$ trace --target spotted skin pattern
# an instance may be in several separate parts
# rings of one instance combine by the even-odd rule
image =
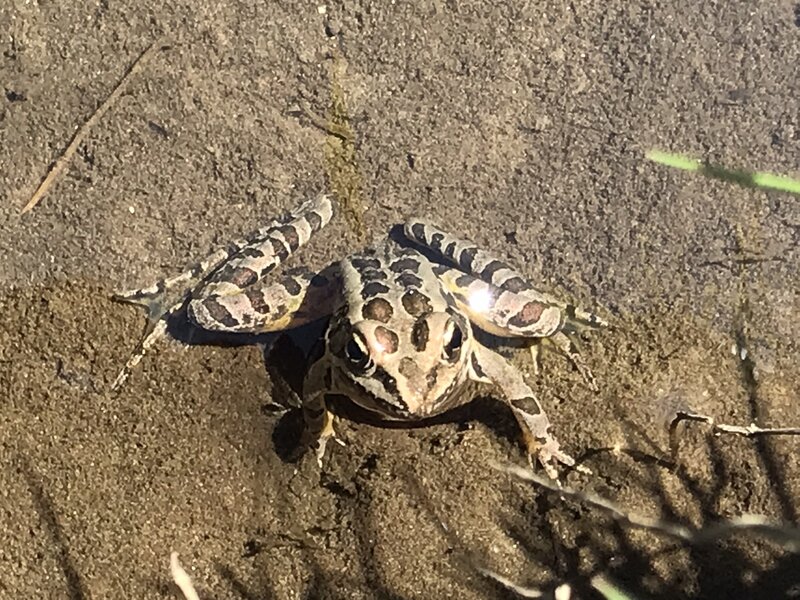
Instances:
[[[493,385],[511,408],[520,426],[529,456],[537,458],[551,477],[557,477],[556,464],[574,465],[574,460],[559,448],[546,413],[519,371],[500,355],[475,338],[475,327],[498,336],[532,341],[546,339],[570,359],[593,389],[595,380],[569,338],[576,325],[595,327],[607,325],[600,318],[535,290],[520,273],[489,253],[422,220],[409,220],[404,227],[408,248],[389,239],[373,250],[356,253],[316,273],[299,268],[270,283],[265,277],[329,222],[334,212],[331,200],[323,194],[244,239],[231,244],[181,274],[144,289],[119,294],[116,299],[148,306],[155,322],[114,383],[118,388],[149,348],[166,333],[166,319],[183,309],[194,325],[210,331],[252,333],[286,330],[321,318],[328,318],[324,336],[310,352],[302,391],[307,443],[316,443],[320,461],[327,441],[335,435],[325,399],[328,394],[343,394],[367,410],[389,420],[412,421],[434,416],[470,400],[463,391],[469,381]],[[178,301],[165,302],[170,292]],[[432,261],[422,253],[435,254]]]

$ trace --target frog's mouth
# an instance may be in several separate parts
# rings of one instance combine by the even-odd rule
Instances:
[[[400,394],[388,393],[387,389],[383,388],[383,393],[379,394],[355,381],[349,381],[345,391],[341,392],[353,405],[386,421],[422,422],[438,416],[461,403],[462,393],[461,379],[455,378],[446,389],[439,391],[436,401],[432,399],[409,405]]]
[[[369,412],[378,414],[382,419],[397,420],[409,420],[419,418],[412,413],[397,391],[396,381],[383,368],[377,367],[370,377],[362,382],[345,375],[339,375],[336,387],[337,393],[347,397],[355,405]]]

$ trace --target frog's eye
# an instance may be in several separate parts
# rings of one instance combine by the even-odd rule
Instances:
[[[354,334],[345,346],[345,355],[352,366],[359,370],[365,371],[369,369],[373,364],[364,340],[359,335]]]
[[[443,359],[449,362],[454,362],[459,358],[463,344],[463,333],[458,324],[451,319],[446,325],[443,337]]]

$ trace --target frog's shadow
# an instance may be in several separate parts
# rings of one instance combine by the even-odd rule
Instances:
[[[494,398],[484,395],[478,396],[467,403],[436,416],[417,421],[388,421],[379,419],[343,396],[328,396],[328,406],[335,415],[353,423],[365,424],[384,429],[399,429],[414,430],[442,424],[457,424],[461,432],[474,423],[481,423],[508,443],[522,450],[520,430],[510,410],[503,406],[502,402]],[[274,449],[278,457],[285,463],[296,463],[308,449],[303,447],[300,443],[305,425],[303,420],[302,411],[298,408],[291,408],[282,412],[272,431],[272,440]],[[266,405],[261,409],[266,415],[275,412],[274,405]]]

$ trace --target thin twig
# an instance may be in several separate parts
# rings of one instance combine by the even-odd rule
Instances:
[[[716,423],[713,417],[685,409],[673,411],[668,426],[670,449],[673,461],[678,455],[679,444],[678,427],[682,421],[691,421],[704,423],[711,426],[712,432],[717,435],[728,434],[743,436],[750,438],[771,435],[800,435],[800,427],[787,427],[763,428],[752,423],[746,426],[742,426],[720,423]]]
[[[684,421],[702,422],[710,425],[714,434],[732,434],[750,438],[759,436],[774,435],[800,435],[800,427],[787,427],[763,428],[752,423],[746,426],[742,426],[720,423],[716,423],[713,417],[704,414],[692,412],[688,410],[677,410],[669,422],[669,430],[670,446],[673,458],[677,457],[678,441],[678,425]]]
[[[756,534],[774,541],[792,552],[800,552],[800,528],[777,524],[760,515],[745,515],[700,528],[687,527],[661,519],[626,511],[618,505],[593,493],[563,487],[549,479],[515,465],[502,465],[491,463],[492,467],[526,481],[532,482],[558,496],[571,498],[579,502],[601,510],[623,524],[648,530],[690,544],[701,544],[711,542],[741,532]]]
[[[111,93],[105,100],[75,133],[71,141],[61,156],[57,159],[44,179],[26,204],[22,209],[20,214],[24,214],[34,208],[44,196],[65,168],[93,125],[102,118],[105,113],[123,92],[126,83],[133,75],[139,72],[148,58],[160,47],[160,43],[152,42],[139,56],[130,67]]]
[[[504,587],[516,593],[519,597],[533,599],[539,599],[544,597],[544,592],[537,588],[530,587],[519,585],[509,578],[493,570],[478,567],[479,572],[486,577],[493,580]]]
[[[713,427],[714,431],[720,433],[728,433],[750,437],[762,435],[800,435],[800,427],[768,428],[761,428],[752,423],[745,427],[723,424],[715,424]]]

